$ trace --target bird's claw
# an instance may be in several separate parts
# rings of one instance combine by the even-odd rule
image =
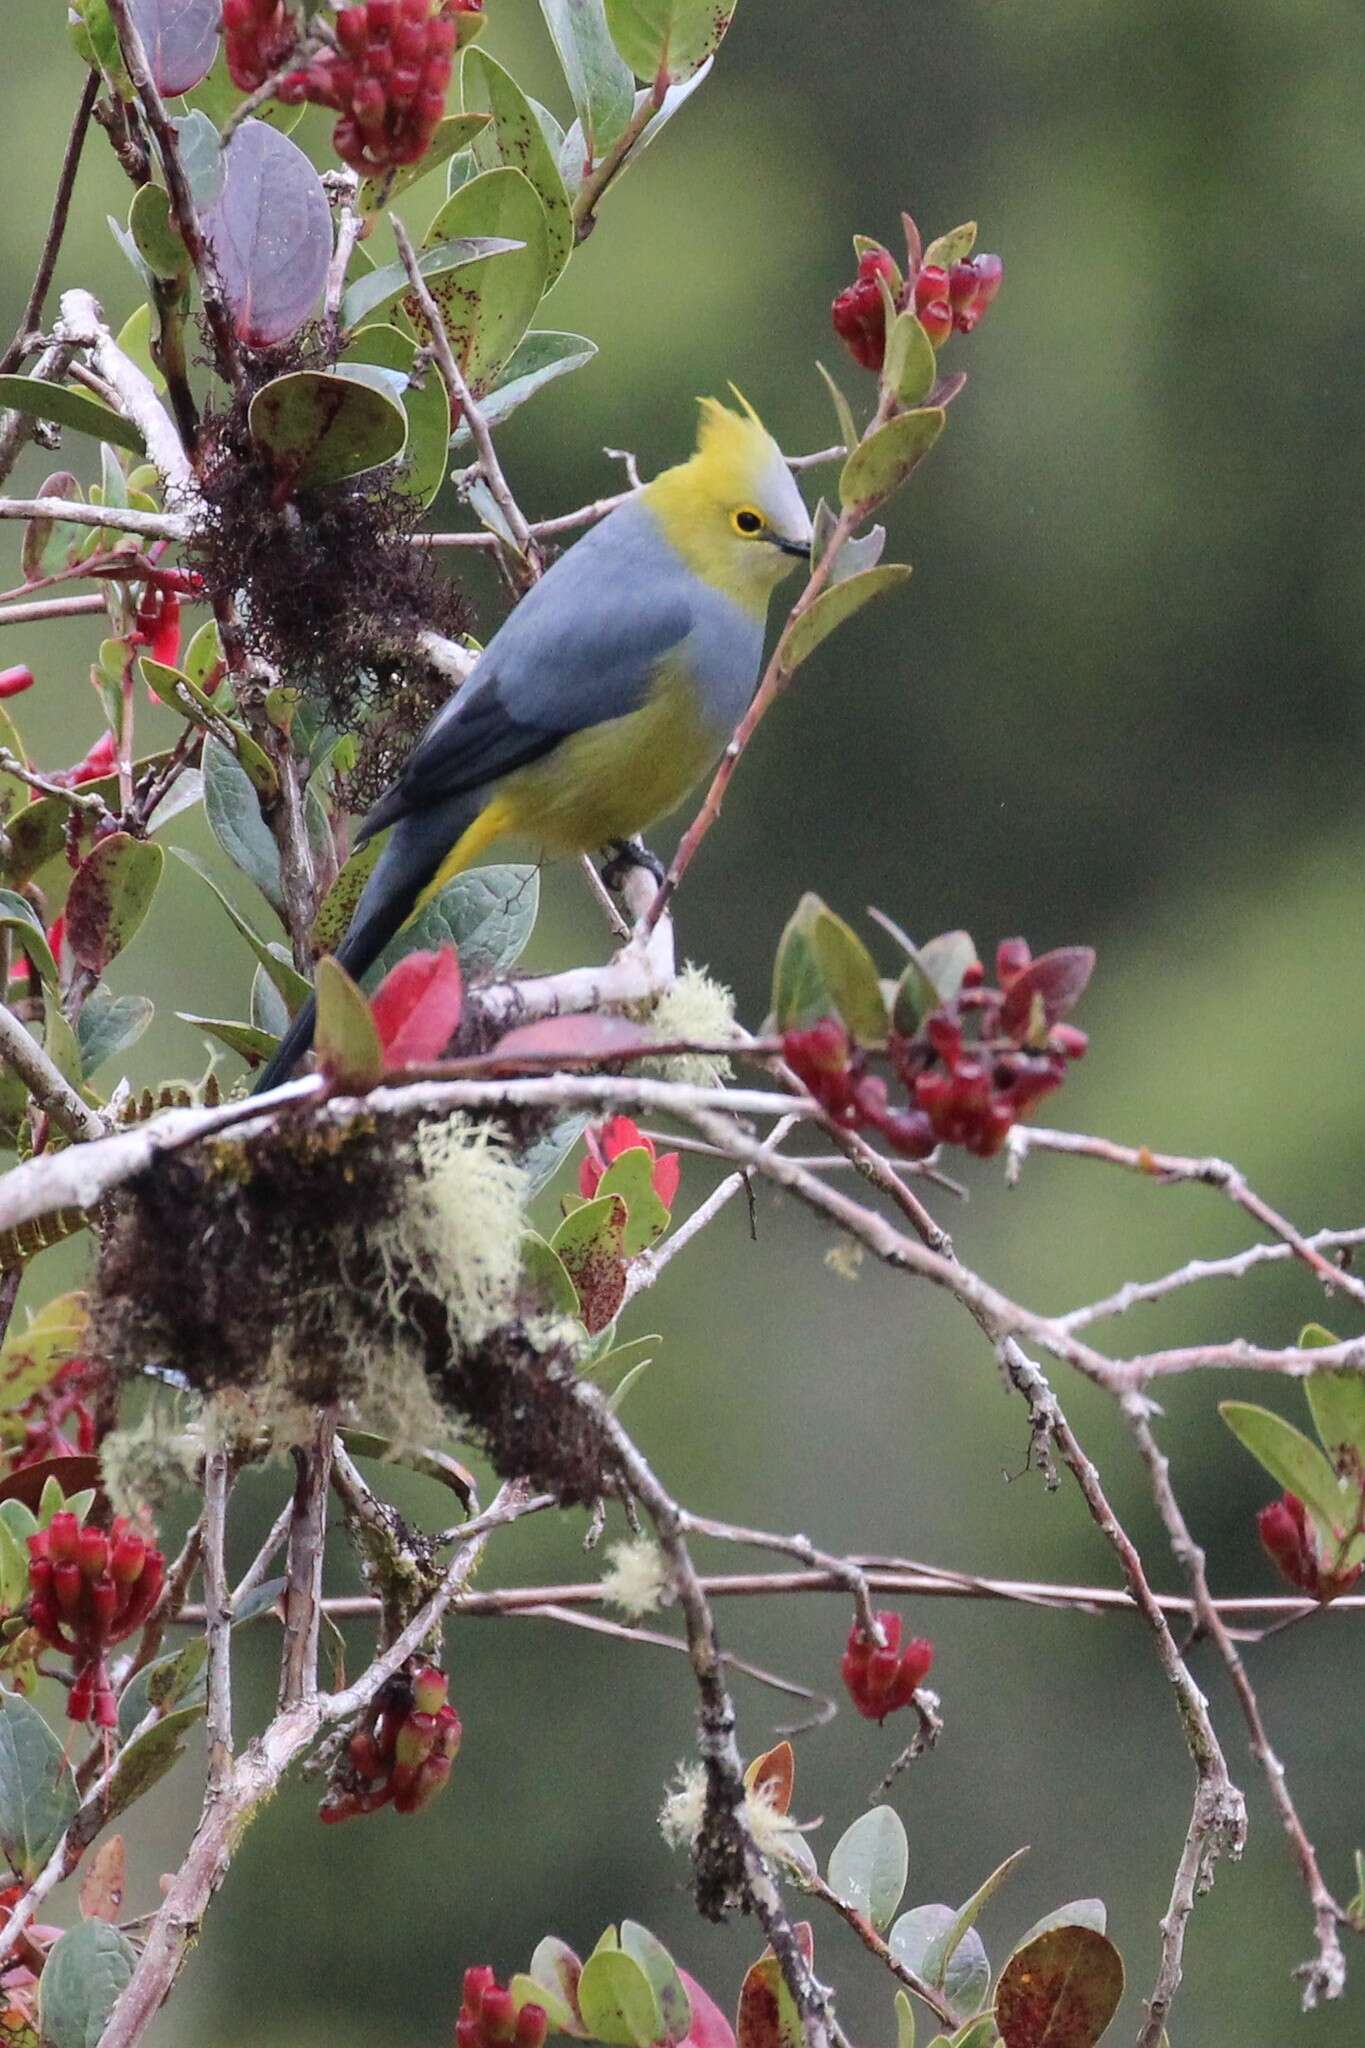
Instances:
[[[609,859],[603,867],[601,873],[604,886],[615,892],[619,892],[628,874],[634,869],[644,869],[659,886],[665,881],[666,870],[662,862],[638,839],[618,840],[608,842]]]

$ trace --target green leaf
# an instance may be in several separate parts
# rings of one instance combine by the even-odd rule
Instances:
[[[77,1020],[77,1040],[81,1058],[82,1077],[87,1080],[104,1062],[124,1052],[141,1038],[151,1023],[154,1015],[154,1005],[148,997],[137,995],[115,996],[101,983],[84,1002]]]
[[[1335,1545],[1349,1517],[1348,1495],[1326,1457],[1305,1435],[1274,1412],[1249,1402],[1223,1401],[1218,1410],[1231,1431],[1283,1488],[1297,1495],[1311,1515],[1325,1543]]]
[[[205,1707],[202,1701],[173,1708],[126,1746],[120,1755],[103,1800],[102,1816],[106,1825],[147,1792],[169,1772],[186,1750],[182,1736],[204,1715]]]
[[[636,77],[652,86],[660,76],[671,84],[690,78],[716,51],[732,20],[737,0],[674,0],[605,0],[606,19],[615,46]]]
[[[940,1002],[948,1002],[957,996],[967,972],[977,961],[976,947],[967,931],[956,929],[931,938],[919,949],[916,957],[936,991]]]
[[[224,663],[223,651],[216,621],[210,619],[198,628],[184,651],[182,662],[183,671],[201,692],[207,692],[214,677],[221,675]]]
[[[118,1702],[118,1741],[126,1745],[147,1713],[155,1710],[162,1715],[179,1706],[201,1706],[206,1700],[207,1637],[201,1634],[190,1637],[178,1652],[161,1657],[137,1672],[124,1688]]]
[[[957,1912],[953,1924],[947,1931],[943,1945],[944,1963],[950,1961],[958,1944],[975,1922],[982,1908],[1012,1873],[1029,1851],[1026,1845],[1014,1852],[997,1866]]]
[[[986,2013],[978,2018],[971,2020],[951,2036],[949,2048],[997,2048],[1000,2040],[997,2030],[993,2013]]]
[[[282,1034],[263,1029],[245,1021],[211,1018],[192,1013],[176,1011],[175,1016],[182,1022],[217,1042],[255,1066],[269,1059],[277,1048]]]
[[[484,171],[507,165],[523,173],[538,194],[545,211],[549,259],[545,287],[547,291],[565,267],[574,244],[574,228],[567,191],[553,152],[527,98],[510,74],[481,48],[470,47],[462,59],[462,92],[466,112],[488,112],[491,121],[472,142],[474,162]]]
[[[528,1230],[522,1239],[522,1269],[525,1285],[538,1297],[545,1312],[577,1318],[579,1311],[578,1295],[567,1269],[550,1243],[537,1232]]]
[[[1079,1926],[1086,1927],[1103,1934],[1107,1931],[1107,1909],[1103,1900],[1095,1896],[1070,1901],[1044,1915],[1024,1934],[1016,1945],[1016,1951],[1026,1947],[1043,1934],[1059,1927]]]
[[[283,1036],[290,1020],[288,1008],[263,968],[258,967],[252,981],[250,1005],[251,1026],[277,1038]]]
[[[901,1989],[896,1992],[894,2002],[897,2030],[896,2048],[915,2048],[916,2025],[913,2007],[905,1990]]]
[[[561,2030],[580,2038],[586,2038],[585,2030],[577,2016],[577,1990],[583,1964],[576,1953],[557,1936],[545,1936],[537,1945],[532,1955],[528,1980],[513,1980],[514,1997],[520,1981],[529,1981],[544,1990],[548,1990],[556,2001],[572,2015],[572,2024],[561,2024]],[[553,2025],[557,2023],[549,2005],[542,2001]]]
[[[932,448],[943,429],[947,417],[943,408],[927,407],[904,412],[857,444],[843,466],[839,486],[841,504],[847,509],[856,507],[868,510],[882,503],[907,479]]]
[[[428,230],[426,247],[454,238],[494,238],[502,249],[510,242],[518,245],[509,252],[469,264],[452,277],[436,276],[427,281],[441,312],[453,352],[473,395],[479,399],[500,380],[541,302],[549,270],[549,238],[545,209],[538,193],[521,171],[505,165],[472,178],[449,197]],[[424,325],[409,296],[404,308],[425,340]]]
[[[835,582],[820,593],[807,610],[794,620],[787,633],[783,650],[784,665],[790,671],[800,666],[831,632],[875,597],[907,580],[912,572],[910,565],[886,564],[861,571]]]
[[[662,1237],[668,1228],[670,1213],[654,1190],[653,1181],[654,1161],[644,1146],[632,1146],[618,1155],[600,1179],[597,1196],[619,1195],[627,1206],[627,1223],[622,1247],[625,1258],[632,1259],[649,1248]]]
[[[3,866],[10,882],[22,882],[64,851],[71,817],[70,807],[59,797],[42,797],[13,815],[8,825],[9,847]],[[120,800],[117,774],[82,785],[83,794],[101,796],[109,806],[117,808]],[[164,751],[135,762],[133,772],[135,785],[149,772],[157,773],[166,766],[170,756]],[[59,892],[67,879],[59,869],[48,886],[48,907],[51,912],[60,907]]]
[[[187,114],[175,120],[179,155],[196,210],[200,212],[213,206],[223,193],[227,175],[227,164],[217,126],[201,108],[192,106]]]
[[[828,390],[835,411],[840,442],[846,450],[851,451],[858,445],[859,437],[850,407],[842,390],[824,364],[817,360],[816,367]]]
[[[932,241],[924,251],[923,264],[939,266],[948,269],[955,263],[965,260],[975,245],[978,230],[976,222],[966,222]]]
[[[0,1690],[0,1845],[17,1875],[27,1883],[35,1879],[79,1805],[79,1793],[61,1743],[40,1713],[21,1696]]]
[[[838,1014],[852,1036],[865,1045],[883,1045],[890,1025],[876,965],[870,953],[853,929],[822,902],[809,918],[807,935],[821,980],[831,996]]]
[[[882,1929],[891,1923],[905,1888],[908,1872],[908,1842],[903,1824],[893,1808],[883,1804],[859,1816],[845,1832],[830,1854],[827,1876],[829,1884],[843,1902]]]
[[[127,228],[141,257],[156,278],[166,281],[188,279],[191,267],[185,246],[173,222],[167,193],[159,186],[149,183],[136,189],[130,207]]]
[[[833,587],[864,571],[875,567],[880,560],[886,542],[886,529],[880,525],[874,525],[864,534],[846,539],[830,566],[827,588]],[[817,503],[813,517],[812,563],[820,564],[829,550],[837,520],[822,497]]]
[[[819,897],[807,891],[781,934],[774,966],[772,1009],[778,1032],[804,1029],[834,1013],[834,1002],[817,961],[810,934],[814,919],[825,907]]]
[[[578,1984],[578,2006],[589,2037],[613,2048],[648,2048],[663,2037],[663,2016],[655,1990],[639,1963],[620,1949],[598,1949],[584,1964]]]
[[[932,344],[919,320],[913,312],[908,310],[897,314],[889,329],[882,373],[882,383],[904,405],[917,406],[932,390],[937,378],[937,358]]]
[[[235,865],[253,881],[273,907],[283,915],[283,901],[278,850],[273,836],[263,817],[256,788],[234,754],[222,741],[211,737],[205,741],[202,757],[205,813],[214,836]]]
[[[619,1196],[610,1195],[582,1203],[560,1222],[550,1245],[561,1261],[575,1286],[581,1318],[589,1334],[594,1336],[612,1322],[621,1305],[625,1290],[624,1237],[627,1209]]]
[[[324,956],[318,963],[316,984],[317,1014],[315,1044],[319,1062],[345,1089],[361,1094],[377,1083],[384,1070],[383,1050],[370,1006],[359,987],[332,956]]]
[[[117,445],[140,455],[145,453],[145,442],[138,428],[91,395],[37,378],[0,374],[0,407],[12,409],[28,417],[45,420]]]
[[[220,888],[210,872],[188,850],[176,848],[176,856],[206,883],[221,905],[234,927],[246,941],[259,963],[283,999],[291,1017],[311,994],[310,984],[293,967],[288,958],[284,958],[259,936]]]
[[[414,949],[439,950],[445,945],[455,945],[467,984],[477,979],[505,974],[521,955],[535,924],[539,902],[539,871],[535,866],[509,862],[470,869],[455,878],[401,930],[363,980],[371,990],[396,963]]]
[[[439,300],[451,288],[443,282],[456,272],[501,258],[508,259],[520,250],[522,243],[499,236],[434,236],[429,234],[427,244],[418,260],[418,270]],[[356,328],[371,315],[385,310],[411,290],[408,273],[401,261],[380,266],[359,276],[344,293],[340,309],[340,324],[343,329]],[[468,281],[462,279],[462,289],[468,288]],[[541,217],[543,236],[543,207]]]
[[[1053,1929],[1015,1952],[1002,1971],[995,1994],[995,2019],[1006,2048],[1094,2048],[1117,2011],[1123,1990],[1124,1974],[1120,1955],[1106,1936],[1089,1927],[1072,1926]]]
[[[99,841],[81,864],[72,881],[66,905],[66,938],[77,961],[89,971],[100,975],[134,937],[150,907],[164,867],[164,848],[118,831]]]
[[[598,352],[595,342],[577,334],[536,329],[526,334],[513,352],[496,387],[485,395],[480,407],[488,424],[496,425],[509,416],[546,384],[587,364]],[[470,440],[468,427],[461,422],[450,437],[452,447]]]
[[[359,188],[358,207],[361,214],[372,214],[388,206],[414,183],[467,148],[488,123],[488,114],[460,113],[446,116],[437,126],[430,144],[418,163],[399,167],[380,178],[366,178]]]
[[[58,972],[41,920],[33,906],[27,899],[8,889],[0,889],[0,928],[11,933],[43,982],[55,988],[58,982]]]
[[[62,1935],[50,1951],[40,1979],[41,2036],[45,2048],[98,2048],[108,2021],[136,1966],[137,1952],[117,1927],[99,1918],[82,1921]]]
[[[365,363],[402,373],[403,381],[400,397],[407,421],[407,442],[395,482],[425,508],[433,501],[445,479],[451,413],[445,386],[437,370],[428,364],[420,385],[410,381],[417,354],[415,342],[391,326],[375,325],[360,329],[352,338],[346,350],[345,362]]]
[[[315,953],[335,952],[349,929],[361,896],[385,843],[386,834],[379,834],[369,840],[347,859],[321,903],[310,934],[310,943]]]
[[[1334,1464],[1353,1451],[1365,1467],[1365,1375],[1344,1369],[1320,1371],[1308,1377],[1304,1384],[1306,1397],[1319,1438]],[[1310,1325],[1300,1336],[1300,1348],[1317,1348],[1323,1341],[1336,1342],[1329,1332],[1323,1331],[1320,1337],[1308,1334],[1319,1326]]]
[[[623,1919],[620,1929],[621,1950],[639,1965],[652,1987],[662,2015],[664,2040],[676,2044],[686,2039],[691,2023],[691,2007],[689,1998],[672,1957],[662,1943],[645,1927],[629,1919]]]
[[[586,2036],[573,2011],[556,1990],[525,1973],[516,1973],[509,1980],[508,1988],[514,2000],[515,2010],[519,2013],[524,2006],[531,2003],[539,2005],[546,2015],[551,2033],[569,2035],[582,2039]]]
[[[541,0],[541,8],[562,67],[584,138],[584,154],[596,162],[622,134],[633,112],[634,90],[632,74],[614,46],[608,28],[604,0]]]
[[[342,367],[332,372],[297,370],[275,378],[257,390],[250,403],[248,418],[251,435],[279,472],[299,488],[308,490],[363,473],[400,457],[407,443],[407,415],[388,391],[355,372],[366,366]]]
[[[958,1914],[948,1905],[936,1903],[915,1907],[897,1920],[887,1943],[894,1957],[933,1986],[942,1990],[957,2014],[971,2015],[978,2011],[989,1990],[991,1973],[985,1947],[973,1926],[955,1935]]]

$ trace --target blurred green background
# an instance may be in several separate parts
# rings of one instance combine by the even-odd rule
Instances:
[[[1231,1155],[1303,1226],[1361,1221],[1364,812],[1359,791],[1365,516],[1361,491],[1365,18],[1350,0],[1215,0],[1195,12],[1148,4],[766,6],[746,0],[713,79],[611,198],[546,314],[603,345],[590,369],[540,395],[502,437],[521,500],[542,515],[618,486],[602,444],[634,446],[647,473],[686,448],[696,395],[736,377],[790,449],[831,437],[813,357],[835,361],[827,303],[851,272],[850,233],[893,237],[904,204],[931,234],[974,214],[1007,279],[991,318],[949,357],[972,371],[944,444],[893,513],[892,552],[916,562],[913,584],[830,642],[762,732],[680,901],[679,944],[735,986],[749,1022],[761,1016],[776,933],[805,886],[856,919],[874,902],[911,928],[1097,944],[1101,963],[1081,1016],[1094,1041],[1054,1120],[1153,1145]],[[552,1929],[586,1951],[609,1918],[642,1918],[730,2006],[755,1930],[703,1926],[652,1823],[665,1780],[692,1739],[691,1693],[680,1660],[523,1620],[452,1628],[449,1648],[466,1743],[447,1797],[423,1819],[317,1827],[317,1787],[292,1782],[252,1831],[155,2040],[204,2048],[432,2048],[451,2041],[462,1968],[486,1959],[506,1974]],[[763,1191],[754,1246],[738,1203],[632,1312],[626,1334],[663,1333],[632,1421],[666,1480],[699,1510],[972,1570],[1113,1583],[1114,1565],[1069,1483],[1052,1496],[1024,1466],[1025,1422],[971,1325],[940,1298],[872,1268],[838,1278],[814,1220]],[[1057,1901],[1101,1893],[1130,1974],[1117,2040],[1134,2036],[1192,1788],[1169,1695],[1137,1623],[940,1601],[909,1616],[934,1639],[948,1731],[894,1791],[912,1838],[910,1902],[959,1899],[1021,1842],[1033,1853],[982,1923],[992,1957]],[[967,1260],[1036,1306],[1060,1308],[1250,1235],[1216,1197],[1041,1158],[1008,1193],[997,1167],[968,1167],[969,1204],[937,1203]],[[1195,1653],[1251,1808],[1251,1846],[1195,1913],[1171,2035],[1177,2046],[1360,2042],[1365,1990],[1300,2023],[1290,1971],[1310,1950],[1310,1918],[1219,1669]],[[1362,1815],[1361,1620],[1331,1613],[1249,1653],[1267,1716],[1331,1884],[1344,1897]],[[18,319],[80,75],[52,6],[8,8],[0,329]],[[162,1015],[130,1062],[134,1079],[202,1068],[202,1047],[170,1013],[243,1014],[251,964],[197,882],[173,862],[159,914],[119,965],[115,985],[150,992]],[[1169,1386],[1162,1435],[1218,1591],[1270,1590],[1251,1519],[1270,1488],[1215,1417],[1232,1377]],[[1242,1334],[1282,1344],[1312,1315],[1355,1322],[1284,1267],[1113,1326],[1114,1348]],[[31,661],[42,683],[16,710],[43,760],[60,766],[96,737],[91,629],[11,631],[2,659]],[[903,1739],[847,1716],[800,1739],[797,1804],[825,1855]],[[815,1686],[834,1685],[847,1603],[823,1598],[726,1609],[726,1642]],[[134,283],[104,224],[127,194],[98,135],[89,150],[58,282],[93,285],[117,323],[134,307]],[[1179,1581],[1108,1403],[1065,1378],[1059,1391],[1162,1585]],[[891,2039],[891,1986],[841,1928],[817,1922],[817,1954],[855,2041]],[[173,1779],[134,1825],[134,1910],[150,1908],[190,1826],[192,1785]],[[489,1579],[584,1573],[581,1516],[511,1534],[488,1563]],[[488,46],[567,116],[532,0],[492,0]],[[570,872],[550,876],[537,960],[565,963],[601,949],[597,916]],[[246,1645],[241,1728],[269,1705],[266,1631]],[[784,1703],[740,1683],[745,1749],[764,1748]],[[239,1550],[284,1492],[278,1470],[244,1493]],[[74,1255],[50,1254],[30,1274],[33,1303],[79,1271]],[[57,460],[29,454],[10,488],[31,488]],[[711,1184],[689,1163],[684,1202]],[[1296,1391],[1268,1396],[1301,1421]]]

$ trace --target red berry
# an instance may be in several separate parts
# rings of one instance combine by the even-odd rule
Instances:
[[[0,670],[0,699],[11,698],[31,688],[36,680],[32,670],[26,666],[19,665]]]
[[[944,267],[937,265],[927,265],[920,269],[915,278],[913,289],[913,304],[916,311],[921,312],[927,305],[946,298],[949,286],[949,273]]]
[[[918,307],[917,316],[928,338],[935,349],[940,348],[952,330],[953,320],[950,305],[946,298],[937,298]]]

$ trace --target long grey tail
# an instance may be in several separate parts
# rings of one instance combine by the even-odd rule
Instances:
[[[410,916],[423,887],[431,880],[458,832],[447,837],[437,813],[426,813],[400,819],[361,897],[351,926],[334,956],[354,979],[363,975]],[[253,1093],[261,1093],[285,1081],[314,1042],[315,1004],[311,995],[295,1015],[278,1047],[253,1084]]]

